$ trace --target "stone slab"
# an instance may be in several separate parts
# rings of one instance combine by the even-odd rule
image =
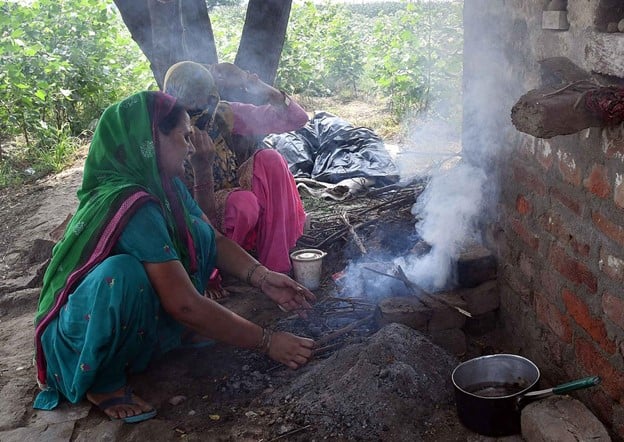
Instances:
[[[605,427],[585,405],[570,396],[561,396],[557,395],[528,404],[521,412],[521,423],[522,435],[525,440],[535,442],[547,442],[612,441]]]

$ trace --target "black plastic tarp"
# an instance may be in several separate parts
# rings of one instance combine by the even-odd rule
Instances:
[[[279,151],[285,158],[295,178],[302,177],[330,183],[337,183],[347,178],[364,177],[375,179],[375,186],[392,184],[399,180],[398,170],[380,137],[371,130],[364,127],[354,127],[345,120],[326,112],[318,112],[303,128],[295,132],[270,135],[265,139],[265,143]]]

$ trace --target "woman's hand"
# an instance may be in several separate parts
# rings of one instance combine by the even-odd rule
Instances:
[[[314,341],[311,339],[299,337],[286,332],[273,332],[269,349],[268,354],[272,359],[285,365],[293,369],[296,369],[307,363],[313,355]]]
[[[216,149],[212,140],[206,131],[194,127],[192,132],[190,138],[195,150],[190,159],[192,166],[196,170],[198,166],[202,168],[208,167],[211,168],[213,164],[216,153]]]
[[[313,307],[309,304],[316,299],[314,294],[300,284],[283,274],[271,271],[267,269],[265,274],[261,275],[259,279],[259,288],[283,310],[296,312],[300,317],[307,318],[307,311]]]

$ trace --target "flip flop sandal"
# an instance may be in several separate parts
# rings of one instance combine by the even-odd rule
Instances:
[[[139,405],[133,401],[132,396],[133,391],[130,386],[126,386],[124,392],[124,396],[121,397],[117,397],[105,400],[98,404],[95,404],[98,408],[108,416],[105,411],[108,408],[119,405]],[[109,416],[111,420],[115,421],[118,420],[122,420],[127,423],[136,423],[148,420],[156,416],[157,412],[156,408],[152,410],[135,415],[122,418],[114,418]]]

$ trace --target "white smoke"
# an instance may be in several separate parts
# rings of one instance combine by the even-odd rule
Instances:
[[[477,225],[478,216],[483,206],[483,187],[486,181],[486,175],[483,170],[469,164],[463,163],[449,170],[438,170],[432,177],[424,192],[420,196],[411,212],[421,220],[416,225],[416,229],[423,240],[431,246],[429,253],[420,257],[403,257],[395,259],[395,264],[401,266],[410,280],[429,290],[441,289],[454,280],[454,265],[462,250],[467,244],[479,240]]]

